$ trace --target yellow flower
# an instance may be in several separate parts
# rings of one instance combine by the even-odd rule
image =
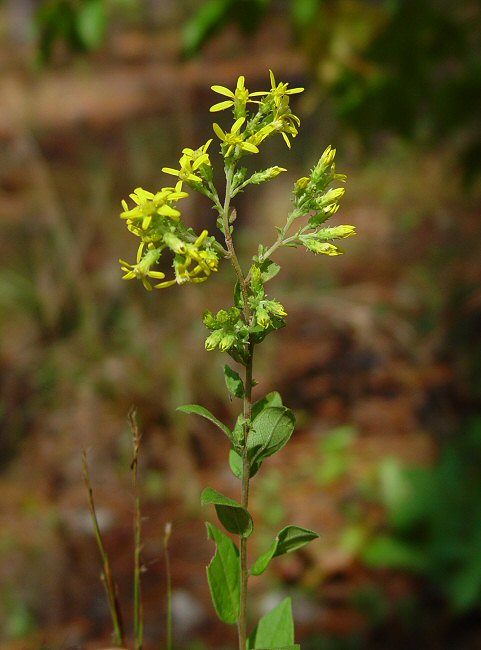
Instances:
[[[183,154],[179,161],[180,166],[179,170],[168,167],[162,168],[162,172],[177,176],[182,181],[189,182],[202,183],[203,178],[195,173],[201,166],[206,165],[211,166],[209,155],[207,150],[213,140],[211,139],[196,151],[190,148],[184,148],[182,152]]]
[[[213,127],[214,131],[220,140],[224,142],[228,147],[224,155],[226,158],[230,156],[233,150],[237,147],[251,153],[258,153],[259,151],[258,147],[248,141],[243,141],[243,135],[239,131],[245,121],[245,117],[239,117],[234,123],[229,133],[224,132],[218,124],[214,122]]]
[[[137,221],[141,221],[141,229],[146,230],[149,226],[154,216],[168,217],[178,222],[181,212],[172,206],[172,204],[183,198],[188,197],[187,193],[181,191],[181,183],[177,183],[176,188],[164,188],[155,194],[141,188],[137,188],[130,194],[130,198],[136,203],[136,207],[129,209],[125,200],[121,201],[124,209],[120,216],[130,222]]]
[[[288,89],[288,83],[282,83],[277,84],[275,78],[274,74],[271,69],[269,71],[271,84],[271,88],[268,94],[274,101],[275,107],[280,107],[285,100],[285,96],[288,95],[297,94],[303,92],[305,88],[297,87],[299,88]],[[253,97],[255,95],[267,94],[265,93],[253,93]]]
[[[128,263],[124,260],[120,260],[121,268],[126,274],[122,276],[124,280],[136,279],[140,279],[147,290],[152,290],[152,286],[147,278],[159,279],[163,279],[166,275],[159,271],[152,271],[151,267],[158,262],[161,252],[159,249],[150,249],[142,259],[143,243],[139,247],[137,257],[137,263],[133,265]]]
[[[255,95],[261,95],[267,93],[249,93],[245,86],[245,76],[239,76],[237,82],[236,88],[234,92],[224,86],[216,85],[211,87],[213,91],[229,98],[229,99],[213,105],[210,109],[211,112],[215,112],[224,110],[233,106],[239,113],[245,113],[245,106],[248,101],[254,101],[249,98]]]

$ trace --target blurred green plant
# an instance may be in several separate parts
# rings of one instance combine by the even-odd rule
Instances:
[[[114,14],[119,8],[137,5],[138,0],[44,0],[36,12],[34,24],[38,45],[38,59],[40,64],[46,64],[51,60],[55,46],[59,43],[63,43],[66,47],[74,52],[80,53],[92,51],[98,49],[104,41],[107,31],[109,22]]]
[[[230,443],[229,463],[232,473],[241,482],[241,502],[237,501],[209,486],[202,491],[202,505],[213,505],[221,523],[229,533],[240,538],[239,545],[213,524],[207,523],[208,536],[216,545],[216,552],[206,571],[215,609],[222,622],[237,625],[239,649],[296,650],[290,598],[286,599],[262,617],[251,634],[247,636],[247,602],[249,577],[261,575],[273,559],[301,548],[318,536],[315,532],[295,525],[283,527],[266,550],[249,568],[247,560],[248,539],[255,528],[249,509],[250,480],[257,474],[265,460],[279,451],[287,444],[295,428],[294,414],[283,403],[279,393],[273,392],[254,402],[252,389],[256,383],[253,374],[254,350],[267,336],[285,325],[286,312],[282,304],[268,296],[265,284],[280,272],[280,266],[270,258],[282,247],[303,247],[308,251],[329,256],[338,256],[344,251],[332,242],[355,235],[355,228],[347,224],[326,228],[325,224],[337,211],[345,188],[332,186],[347,179],[335,169],[335,150],[328,146],[308,176],[301,177],[294,184],[291,209],[283,226],[277,226],[277,239],[269,246],[260,244],[247,272],[242,269],[233,238],[237,216],[232,200],[249,186],[271,181],[286,170],[276,165],[253,173],[239,163],[245,156],[257,154],[265,140],[280,134],[288,147],[297,135],[300,121],[290,108],[290,96],[302,92],[302,88],[288,88],[288,83],[278,82],[270,71],[271,87],[266,91],[248,92],[243,75],[239,77],[234,90],[217,85],[211,87],[223,99],[211,107],[211,112],[232,111],[232,126],[225,130],[215,121],[213,130],[219,142],[225,177],[223,196],[219,195],[209,151],[212,139],[196,149],[184,148],[177,168],[164,166],[163,171],[176,178],[176,185],[153,192],[138,188],[130,196],[135,205],[130,208],[124,200],[121,216],[132,234],[140,239],[134,264],[120,260],[125,280],[139,279],[147,290],[206,282],[217,270],[222,260],[229,260],[234,272],[233,307],[203,314],[203,323],[209,331],[204,348],[228,353],[243,371],[243,377],[229,365],[224,365],[224,378],[229,397],[242,401],[242,411],[231,429],[205,407],[193,404],[178,407],[180,411],[201,416],[215,425]],[[204,229],[199,235],[185,223],[178,203],[188,196],[184,185],[210,200],[218,216],[216,224],[225,241],[225,247]],[[162,258],[167,258],[173,271],[158,265]]]
[[[185,52],[191,56],[199,52],[203,45],[218,32],[231,23],[244,24],[246,15],[250,31],[255,30],[267,16],[277,14],[290,22],[294,41],[306,52],[313,78],[318,81],[316,91],[319,102],[330,102],[337,116],[352,127],[366,143],[376,143],[380,133],[386,132],[433,143],[442,138],[451,137],[452,145],[461,154],[467,175],[480,169],[481,133],[479,127],[477,98],[481,95],[481,42],[479,35],[481,8],[477,0],[470,0],[454,5],[450,2],[435,0],[419,0],[415,3],[402,0],[291,0],[281,3],[265,0],[246,2],[242,0],[205,0],[185,24],[183,35]]]
[[[479,469],[481,462],[481,418],[473,419],[462,436],[444,446],[436,465],[431,468],[407,467],[392,459],[381,467],[379,485],[381,502],[386,509],[387,529],[371,537],[362,552],[362,559],[371,567],[385,567],[409,570],[427,576],[449,603],[455,613],[460,613],[481,608],[481,499],[481,476]]]

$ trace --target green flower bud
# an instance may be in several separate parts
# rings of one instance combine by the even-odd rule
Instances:
[[[306,237],[303,241],[304,246],[316,254],[324,254],[330,256],[335,256],[343,254],[344,252],[342,249],[332,244],[325,242],[321,242],[314,238],[308,238]]]
[[[326,228],[321,229],[318,233],[320,240],[326,241],[332,239],[347,238],[356,234],[356,230],[355,226],[349,225],[342,225],[334,227]]]
[[[266,300],[262,303],[268,311],[275,316],[282,317],[288,315],[281,303],[275,300]]]
[[[227,324],[228,324],[230,320],[229,313],[225,310],[221,309],[223,310],[219,310],[216,316],[216,319],[218,323],[222,325]]]
[[[208,310],[204,312],[203,317],[203,322],[206,327],[211,330],[216,329],[217,324],[216,320],[211,311]]]
[[[207,351],[211,351],[215,349],[220,343],[224,336],[224,333],[222,329],[217,329],[212,332],[207,338],[205,342],[205,348]]]
[[[250,184],[260,184],[271,180],[276,177],[287,169],[275,166],[262,171],[254,173],[250,178],[249,181]]]
[[[235,334],[231,333],[224,333],[219,345],[220,350],[224,352],[231,348],[234,344],[236,340]]]
[[[258,324],[259,325],[263,328],[265,329],[270,325],[271,321],[269,313],[264,307],[261,306],[257,309],[256,314],[256,320]]]

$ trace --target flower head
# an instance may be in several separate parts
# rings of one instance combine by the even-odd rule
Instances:
[[[150,225],[153,219],[158,218],[167,218],[177,221],[180,217],[180,211],[173,207],[177,201],[188,196],[186,192],[181,192],[181,184],[178,183],[175,188],[164,188],[155,194],[141,188],[137,188],[130,196],[136,205],[133,209],[129,209],[126,201],[122,201],[122,205],[124,209],[120,216],[129,223],[138,227],[139,222],[141,230],[146,230]]]
[[[234,123],[230,132],[225,133],[217,123],[212,124],[214,131],[220,140],[228,146],[224,154],[227,159],[237,147],[242,151],[246,151],[250,153],[258,153],[259,151],[258,147],[247,140],[244,140],[244,137],[240,130],[245,121],[246,117],[239,117]]]
[[[201,168],[205,165],[209,167],[211,166],[209,155],[207,151],[213,139],[211,139],[198,149],[194,150],[190,148],[183,148],[182,155],[179,161],[180,169],[176,169],[168,167],[162,168],[162,172],[177,176],[182,181],[194,183],[203,183],[203,178],[196,172],[201,171]]]
[[[234,92],[224,86],[216,85],[211,87],[213,91],[221,95],[228,97],[230,99],[214,104],[210,109],[211,112],[215,112],[224,110],[233,107],[236,117],[245,116],[247,102],[256,101],[249,98],[255,95],[264,94],[266,93],[250,93],[245,87],[245,76],[239,76],[235,90]]]

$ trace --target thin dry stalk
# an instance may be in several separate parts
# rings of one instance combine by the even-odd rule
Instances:
[[[83,475],[88,494],[89,508],[97,545],[101,556],[103,568],[101,575],[101,579],[107,595],[109,609],[114,631],[115,641],[119,647],[126,647],[126,641],[118,595],[117,587],[113,579],[108,553],[107,553],[100,530],[97,517],[93,493],[87,461],[86,453],[84,450],[82,456]]]
[[[143,612],[141,588],[141,581],[142,563],[141,559],[142,543],[142,533],[141,526],[142,522],[138,481],[138,462],[140,447],[141,436],[136,419],[136,413],[135,409],[131,409],[128,415],[131,430],[133,439],[133,459],[131,464],[131,468],[133,475],[133,488],[135,497],[134,514],[134,643],[135,650],[142,650],[144,629]]]

